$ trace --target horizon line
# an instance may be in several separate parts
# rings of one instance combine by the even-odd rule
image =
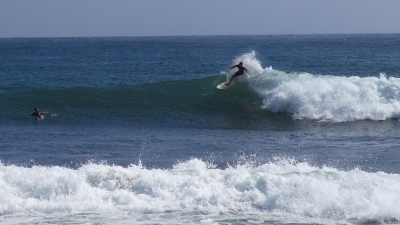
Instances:
[[[11,38],[104,38],[123,37],[127,38],[128,37],[206,37],[229,36],[293,36],[316,35],[378,35],[387,34],[385,35],[392,34],[400,34],[400,33],[391,32],[379,33],[374,33],[367,32],[363,33],[304,33],[282,34],[224,34],[202,35],[109,35],[87,36],[8,36],[0,37],[0,39]]]

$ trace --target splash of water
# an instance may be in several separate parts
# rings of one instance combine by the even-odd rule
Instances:
[[[273,112],[287,112],[293,115],[294,119],[305,119],[340,122],[347,121],[364,120],[368,119],[373,120],[383,120],[400,117],[400,78],[388,77],[382,73],[377,77],[361,77],[357,76],[345,77],[326,75],[317,75],[304,72],[295,72],[289,73],[272,69],[272,67],[263,68],[257,59],[254,51],[241,55],[234,60],[235,64],[241,60],[249,71],[246,77],[240,78],[244,81],[248,82],[250,86],[263,100],[263,108]]]

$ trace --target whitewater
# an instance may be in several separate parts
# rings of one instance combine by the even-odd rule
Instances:
[[[139,164],[126,167],[97,164],[86,164],[75,170],[57,166],[50,167],[36,166],[30,168],[0,165],[1,197],[0,214],[7,217],[30,216],[62,217],[66,215],[113,216],[143,217],[147,216],[176,218],[182,215],[198,215],[207,220],[206,224],[212,224],[218,220],[215,216],[245,218],[260,221],[266,220],[277,221],[317,222],[326,219],[337,221],[390,221],[400,217],[399,201],[400,175],[380,172],[370,173],[356,169],[345,171],[330,167],[316,167],[309,164],[280,159],[257,166],[249,162],[239,166],[225,169],[216,169],[214,164],[195,159],[178,163],[171,169],[147,169]]]
[[[256,53],[253,51],[239,57],[234,60],[235,64],[241,61],[246,65],[249,71],[246,77],[240,80],[247,81],[249,85],[263,100],[262,108],[272,112],[286,112],[291,114],[294,119],[307,119],[312,120],[340,122],[362,120],[375,120],[398,119],[400,115],[400,78],[388,77],[384,73],[380,73],[377,77],[339,76],[310,74],[306,72],[286,72],[275,70],[270,67],[264,68],[256,57]]]

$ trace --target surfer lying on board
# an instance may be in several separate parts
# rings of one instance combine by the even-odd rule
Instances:
[[[239,62],[239,64],[232,66],[228,71],[229,74],[230,70],[236,67],[238,68],[238,71],[234,74],[233,74],[228,83],[225,84],[228,86],[229,86],[235,77],[237,80],[237,76],[243,75],[245,70],[246,71],[248,70],[244,67],[242,62]]]
[[[40,112],[39,108],[34,108],[34,112],[30,115],[33,116],[34,116],[37,121],[42,121],[43,119],[43,114],[47,113],[45,112]]]

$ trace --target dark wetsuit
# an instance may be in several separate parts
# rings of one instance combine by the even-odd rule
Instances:
[[[45,114],[38,111],[36,112],[34,112],[30,115],[33,116],[38,119],[42,119],[42,115]]]
[[[244,74],[245,67],[244,69],[244,67],[239,65],[234,65],[236,66],[232,67],[233,68],[237,67],[238,69],[238,71],[233,75],[239,76]]]
[[[242,66],[242,63],[240,63],[230,68],[228,72],[228,74],[230,70],[236,67],[238,68],[238,70],[235,74],[234,73],[231,77],[228,83],[225,84],[228,86],[229,86],[231,82],[232,82],[234,78],[237,79],[237,76],[243,75],[245,70],[246,72],[247,70],[246,68]]]

